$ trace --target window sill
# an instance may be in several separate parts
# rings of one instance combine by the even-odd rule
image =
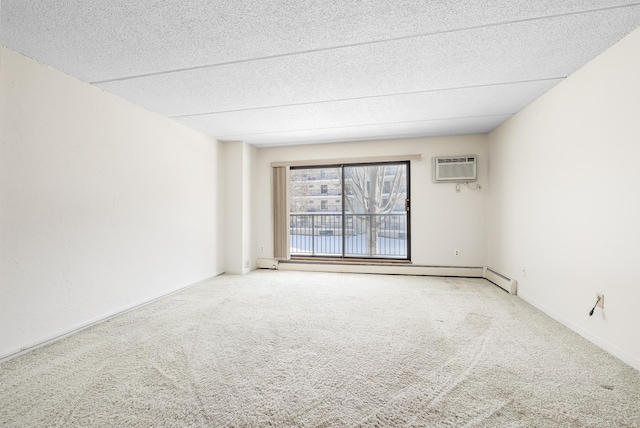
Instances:
[[[291,259],[287,261],[281,261],[281,263],[294,262],[304,262],[306,263],[311,262],[326,263],[328,262],[333,263],[356,264],[385,264],[396,265],[400,264],[405,265],[409,265],[413,262],[409,260],[385,259],[370,259],[348,258],[315,257],[291,257]]]

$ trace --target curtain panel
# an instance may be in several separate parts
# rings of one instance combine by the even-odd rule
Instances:
[[[289,166],[273,167],[273,189],[274,249],[274,258],[281,260],[290,260],[290,230],[289,199],[288,195],[289,189]]]

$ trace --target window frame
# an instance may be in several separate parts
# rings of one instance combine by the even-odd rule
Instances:
[[[411,196],[411,179],[410,168],[411,164],[410,160],[391,160],[387,161],[359,162],[345,162],[334,164],[322,164],[300,165],[290,166],[290,170],[321,169],[335,168],[340,169],[340,180],[341,184],[340,195],[342,209],[341,210],[342,254],[323,255],[305,254],[291,254],[291,259],[319,258],[326,259],[335,259],[344,261],[353,260],[391,261],[400,262],[411,262],[411,211],[410,206]],[[405,165],[405,171],[406,197],[405,202],[406,224],[406,257],[376,256],[350,255],[346,253],[346,240],[345,229],[346,225],[345,216],[347,215],[345,207],[345,195],[346,197],[344,173],[345,168],[353,167],[380,166],[392,165]],[[289,191],[286,198],[291,199],[291,192]],[[387,183],[383,179],[383,186]]]

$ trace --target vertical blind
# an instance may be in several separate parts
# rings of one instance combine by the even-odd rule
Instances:
[[[289,166],[273,167],[273,195],[274,243],[274,257],[279,260],[290,260],[290,240],[289,233],[290,225],[288,187],[289,187]]]

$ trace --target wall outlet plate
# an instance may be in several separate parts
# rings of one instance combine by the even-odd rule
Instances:
[[[597,307],[604,309],[604,294],[600,293],[597,293],[596,296],[597,299],[599,299],[597,305]]]

